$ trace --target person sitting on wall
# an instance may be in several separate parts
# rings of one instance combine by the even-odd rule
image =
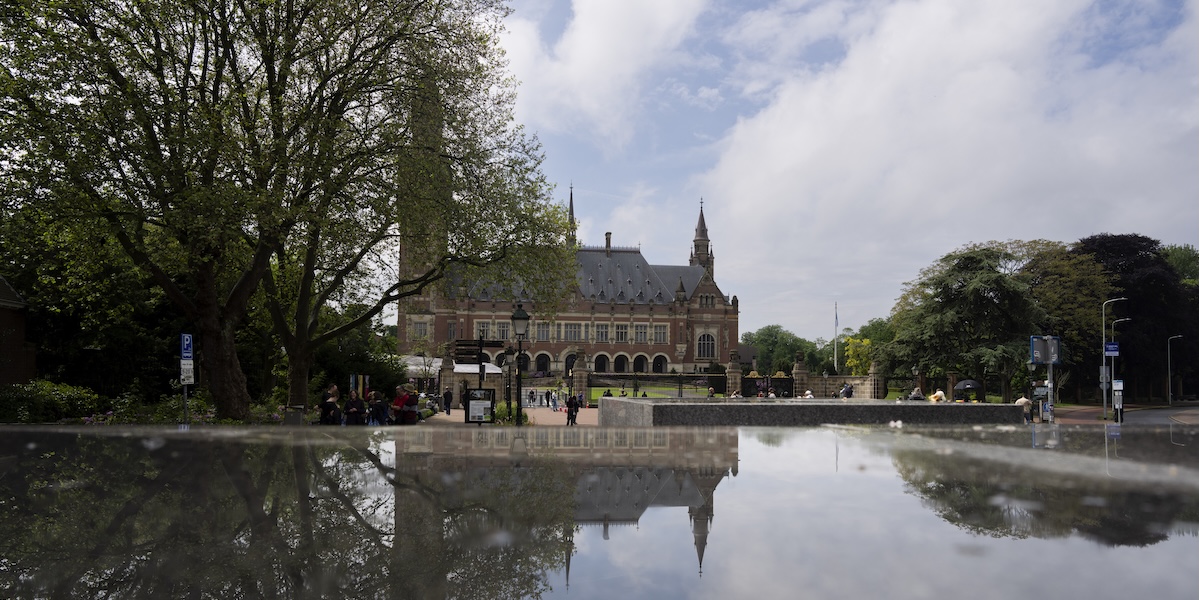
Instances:
[[[922,391],[919,387],[915,387],[911,393],[908,398],[909,400],[922,401],[926,399]]]
[[[945,401],[945,394],[939,387],[936,391],[929,399],[930,402],[941,402]]]
[[[1032,422],[1031,409],[1032,401],[1022,395],[1021,397],[1014,401],[1014,404],[1021,406],[1023,410],[1024,423],[1028,424]]]
[[[612,397],[613,395],[611,390],[607,388],[603,394],[604,397]]]
[[[812,391],[812,390],[809,389],[804,392],[803,398],[808,399],[814,399],[814,395]]]

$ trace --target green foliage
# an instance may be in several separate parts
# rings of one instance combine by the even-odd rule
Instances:
[[[918,279],[905,285],[905,290],[893,311],[891,321],[896,333],[895,344],[898,358],[909,364],[919,364],[925,373],[954,370],[982,381],[987,373],[1009,374],[1022,367],[1027,359],[1027,337],[1045,321],[1045,312],[1032,298],[1028,281],[1017,274],[1020,258],[1001,244],[993,243],[973,246],[950,253],[922,271]]]
[[[845,364],[850,374],[857,376],[863,376],[868,374],[873,358],[873,345],[872,340],[852,337],[848,337],[844,340],[845,348]]]
[[[790,374],[798,355],[802,355],[814,345],[786,330],[780,325],[767,325],[754,332],[744,332],[741,337],[741,343],[752,346],[757,350],[757,370],[763,374],[772,374],[778,371]]]
[[[514,398],[511,412],[509,412],[506,401],[496,401],[495,415],[495,421],[497,425],[515,426],[516,420],[515,416],[516,410],[516,402]],[[530,424],[528,412],[521,411],[522,424]]]
[[[1174,269],[1181,279],[1183,284],[1192,287],[1199,287],[1199,250],[1189,244],[1167,245],[1162,248],[1161,253],[1166,262]]]
[[[100,409],[102,405],[100,397],[89,389],[40,380],[27,384],[8,385],[0,387],[0,422],[15,423],[37,423],[54,422],[71,418],[83,418],[91,415]]]

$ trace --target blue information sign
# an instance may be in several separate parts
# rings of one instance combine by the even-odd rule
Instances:
[[[193,335],[185,333],[181,335],[181,360],[193,360]]]
[[[1119,342],[1105,342],[1104,347],[1104,355],[1110,357],[1115,356],[1119,356]]]

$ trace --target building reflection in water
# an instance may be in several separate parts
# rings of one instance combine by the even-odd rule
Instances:
[[[1126,574],[1158,570],[1135,584],[1164,598],[1184,587],[1170,567],[1179,546],[1173,538],[1194,539],[1199,513],[1199,462],[1196,430],[1123,432],[1120,460],[1107,458],[1102,431],[1062,429],[1053,450],[1031,447],[1023,429],[893,431],[874,429],[757,430],[747,436],[735,429],[465,428],[308,428],[304,430],[219,428],[184,433],[153,428],[0,428],[0,589],[10,598],[172,597],[515,598],[547,596],[561,576],[569,586],[573,561],[593,578],[626,567],[609,559],[575,554],[579,544],[597,538],[605,547],[593,553],[619,557],[635,542],[673,550],[645,556],[643,567],[682,594],[695,590],[707,554],[710,570],[701,582],[717,597],[722,585],[804,585],[845,567],[836,557],[857,554],[862,543],[897,567],[888,576],[917,582],[884,590],[852,588],[871,579],[835,581],[837,588],[883,596],[926,597],[928,591],[984,581],[1000,592],[1016,592],[1018,583],[1004,574],[1016,559],[999,539],[1036,539],[1049,544],[1077,536],[1118,551],[1162,546],[1169,554],[1122,554]],[[987,562],[941,553],[933,571],[905,553],[912,536],[938,532],[928,543],[986,545]],[[650,507],[688,511],[691,540],[640,530]],[[721,489],[721,542],[710,544],[720,483],[732,476],[738,484]],[[1049,546],[1042,556],[1063,568],[1069,555]],[[799,543],[812,547],[801,564],[789,558]],[[740,574],[760,566],[767,576],[746,582]],[[620,539],[614,529],[634,526],[642,535]],[[855,513],[829,500],[851,498]],[[757,558],[752,567],[736,561],[751,553]],[[642,588],[640,598],[662,593]]]

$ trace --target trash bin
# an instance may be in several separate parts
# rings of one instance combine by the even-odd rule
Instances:
[[[305,407],[302,405],[290,405],[285,408],[282,423],[284,425],[302,425],[305,411]]]

